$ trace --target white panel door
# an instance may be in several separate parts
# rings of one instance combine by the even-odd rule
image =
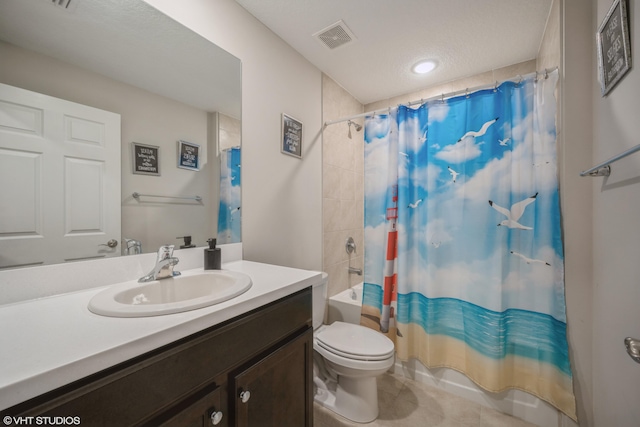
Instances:
[[[0,268],[56,263],[117,255],[121,247],[111,248],[105,245],[110,239],[119,242],[121,225],[120,198],[120,115],[106,111],[6,85],[0,83],[0,194]]]

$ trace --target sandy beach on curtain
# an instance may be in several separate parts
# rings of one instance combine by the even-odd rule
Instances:
[[[404,361],[414,357],[419,360],[426,366],[432,368],[449,368],[462,372],[481,387],[491,392],[499,392],[512,388],[520,389],[550,403],[559,408],[571,418],[576,420],[576,411],[572,388],[572,379],[551,364],[512,355],[508,355],[502,359],[489,358],[471,348],[461,341],[444,335],[429,335],[417,324],[401,324],[398,329],[403,337],[413,337],[409,340],[395,337],[395,330],[391,330],[388,336],[396,342],[397,357]],[[380,311],[364,304],[360,324],[379,331]]]

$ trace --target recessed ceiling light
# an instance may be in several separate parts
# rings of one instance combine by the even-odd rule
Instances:
[[[436,64],[434,61],[430,60],[424,60],[426,61],[421,61],[416,64],[412,67],[412,71],[417,74],[425,74],[431,71],[436,68]]]

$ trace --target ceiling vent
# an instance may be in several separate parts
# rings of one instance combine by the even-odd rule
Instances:
[[[325,46],[332,50],[356,40],[356,38],[343,21],[341,20],[328,27],[312,35],[315,37]]]

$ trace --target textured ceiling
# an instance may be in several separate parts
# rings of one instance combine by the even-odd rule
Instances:
[[[365,104],[403,94],[433,85],[469,76],[535,58],[539,48],[551,6],[552,0],[270,0],[235,0],[242,6],[313,64],[336,81],[360,101]],[[339,21],[343,21],[355,36],[356,40],[331,50],[312,35]],[[412,65],[422,59],[434,59],[439,65],[431,74],[419,76],[411,72]]]
[[[77,6],[69,10],[53,5],[50,0],[0,0],[0,40],[47,55],[151,92],[174,99],[207,111],[219,111],[234,118],[241,118],[241,64],[239,60],[220,48],[161,13],[143,1],[113,0],[82,0],[71,2]]]

